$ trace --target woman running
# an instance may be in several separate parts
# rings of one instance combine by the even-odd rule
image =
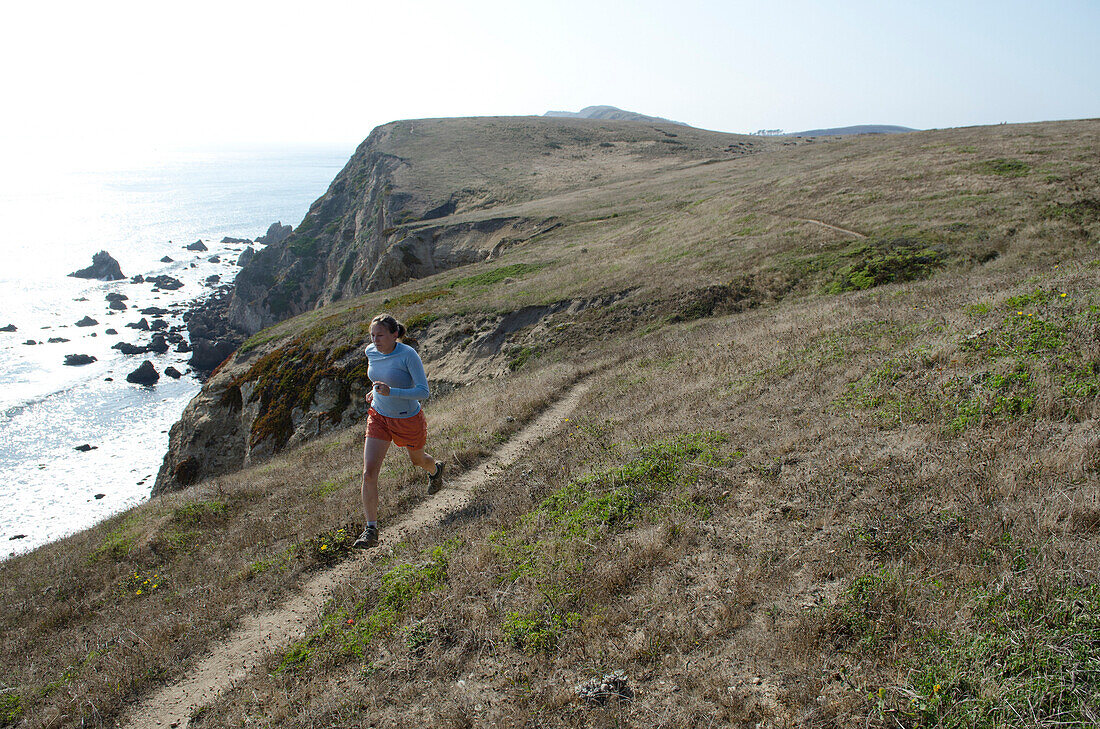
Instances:
[[[378,544],[378,479],[383,460],[391,443],[406,448],[411,462],[429,473],[428,494],[434,494],[442,488],[444,464],[425,453],[427,432],[425,418],[419,401],[428,398],[430,394],[423,363],[415,350],[401,341],[406,333],[406,328],[391,315],[383,314],[372,319],[370,328],[371,344],[366,347],[368,362],[368,376],[374,386],[368,396],[371,403],[368,413],[364,453],[364,469],[361,496],[367,526],[352,546],[359,548],[371,548]]]

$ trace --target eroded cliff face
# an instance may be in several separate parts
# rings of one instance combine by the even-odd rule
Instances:
[[[511,244],[526,240],[554,226],[553,220],[534,220],[514,215],[466,220],[454,219],[455,212],[472,204],[486,205],[485,195],[468,189],[450,190],[441,185],[422,186],[411,170],[413,162],[386,150],[400,146],[393,138],[400,135],[397,123],[377,128],[359,148],[322,197],[314,203],[301,223],[285,241],[261,250],[238,274],[227,311],[231,326],[251,334],[287,318],[346,297],[388,288],[410,280],[489,258]]]

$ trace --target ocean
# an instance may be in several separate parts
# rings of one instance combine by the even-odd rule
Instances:
[[[145,162],[90,169],[36,170],[23,176],[6,169],[0,189],[0,297],[0,326],[16,330],[0,332],[0,559],[22,553],[82,529],[147,499],[168,444],[168,430],[201,386],[187,366],[188,353],[124,355],[111,347],[118,342],[147,345],[151,334],[125,325],[155,318],[139,312],[150,307],[170,310],[163,318],[170,327],[179,327],[187,304],[211,294],[210,276],[222,284],[232,282],[244,243],[222,243],[223,238],[256,239],[275,221],[297,226],[314,200],[321,196],[352,153],[351,146],[164,153]],[[68,274],[91,265],[93,253],[106,249],[119,263],[126,280],[107,282],[72,278]],[[129,384],[125,377],[148,358],[162,377],[153,387]],[[145,278],[167,274],[184,284],[177,291],[156,290],[152,283],[130,283],[138,273]],[[125,311],[108,308],[107,294],[125,295]],[[65,365],[67,355],[88,355],[96,360],[81,366]],[[177,380],[163,374],[169,365],[184,375]],[[202,252],[186,249],[200,239],[209,250]],[[86,316],[98,323],[88,326],[75,325]]]

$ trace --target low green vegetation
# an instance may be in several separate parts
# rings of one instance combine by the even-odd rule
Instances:
[[[599,553],[598,545],[617,533],[673,517],[682,511],[704,518],[710,509],[695,488],[700,478],[694,464],[727,465],[743,455],[738,451],[726,452],[727,436],[716,431],[689,434],[641,446],[638,454],[621,466],[585,475],[547,496],[535,509],[521,517],[515,525],[490,535],[497,561],[498,580],[503,584],[525,585],[518,602],[527,604],[505,614],[500,629],[513,645],[531,654],[552,652],[566,633],[585,619],[588,585],[584,576]],[[590,437],[590,428],[577,437]]]
[[[302,670],[314,660],[330,660],[334,658],[365,660],[369,655],[369,647],[376,638],[391,631],[412,603],[439,587],[446,581],[449,555],[460,545],[449,543],[424,552],[420,561],[400,561],[381,574],[380,581],[373,593],[352,604],[336,607],[322,618],[319,631],[292,646],[284,655],[276,672],[293,672]]]
[[[1095,585],[1064,585],[1052,589],[1036,590],[1003,589],[976,596],[970,620],[958,629],[935,635],[921,654],[909,684],[905,686],[894,713],[921,727],[1054,727],[1095,725],[1096,700],[1100,692],[1100,666],[1095,658],[1100,654],[1100,589]]]
[[[1019,159],[1003,158],[998,158],[981,161],[975,164],[974,169],[979,172],[985,174],[1007,177],[1019,177],[1026,176],[1030,171],[1031,165]]]
[[[13,725],[21,719],[23,715],[22,703],[19,694],[13,692],[0,695],[0,726],[9,726]]]
[[[549,264],[516,263],[499,267],[489,271],[455,280],[449,285],[453,287],[487,287],[509,278],[519,279],[544,268]]]

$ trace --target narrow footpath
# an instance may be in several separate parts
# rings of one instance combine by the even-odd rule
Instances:
[[[272,653],[282,650],[315,626],[321,608],[336,586],[348,582],[378,555],[416,531],[440,522],[449,515],[469,505],[476,490],[491,479],[495,473],[515,462],[527,449],[559,428],[588,389],[588,383],[581,382],[498,449],[495,454],[476,468],[448,481],[445,488],[410,512],[404,519],[381,530],[379,548],[354,552],[352,557],[330,569],[317,573],[303,585],[302,590],[272,611],[244,618],[239,626],[204,659],[182,678],[159,689],[133,708],[125,725],[130,729],[151,729],[159,727],[187,728],[193,711],[212,702]]]

